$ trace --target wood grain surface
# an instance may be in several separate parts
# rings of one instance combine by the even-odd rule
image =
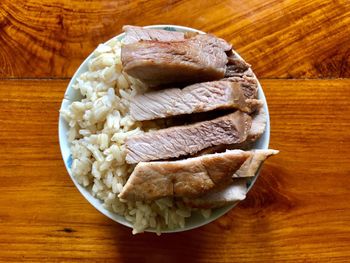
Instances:
[[[261,80],[269,104],[271,119],[271,148],[280,149],[280,154],[268,160],[256,184],[245,200],[223,217],[208,225],[195,230],[177,234],[165,234],[159,237],[149,233],[132,236],[131,230],[108,219],[92,207],[79,193],[69,178],[60,155],[57,134],[58,111],[68,80],[2,80],[0,84],[0,144],[2,148],[0,155],[1,200],[0,205],[0,258],[2,262],[22,261],[45,262],[252,262],[346,262],[350,257],[350,176],[350,132],[350,106],[348,99],[350,92],[350,80]]]
[[[0,0],[0,262],[231,262],[349,262],[350,256],[350,5],[350,0],[266,0],[177,1],[77,0],[32,0],[24,1]],[[58,111],[69,79],[81,63],[97,45],[120,33],[123,24],[145,25],[156,24],[174,24],[188,26],[213,33],[231,42],[239,53],[250,63],[260,79],[269,105],[271,124],[271,148],[280,150],[280,154],[267,161],[257,182],[244,201],[226,215],[206,226],[187,232],[158,236],[148,233],[132,236],[131,230],[110,220],[93,208],[76,189],[65,170],[58,143]]]
[[[123,24],[141,25],[162,24],[175,24],[193,27],[204,31],[213,33],[230,41],[242,56],[253,65],[258,77],[269,78],[317,78],[321,77],[334,78],[350,77],[350,0],[283,0],[247,0],[243,2],[236,0],[205,1],[201,0],[177,1],[128,1],[92,0],[87,3],[81,0],[36,0],[24,1],[0,0],[0,74],[4,77],[71,77],[84,58],[99,44],[120,33]]]

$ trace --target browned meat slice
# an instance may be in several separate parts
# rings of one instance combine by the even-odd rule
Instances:
[[[190,207],[206,209],[213,208],[221,207],[227,205],[233,204],[234,203],[245,199],[247,190],[246,181],[245,179],[234,179],[230,185],[226,186],[220,188],[210,192],[198,198],[184,198],[183,200],[186,205]]]
[[[153,41],[142,41],[122,46],[121,53],[121,58],[123,66],[125,72],[132,76],[141,80],[151,86],[173,83],[193,83],[220,79],[224,77],[228,60],[227,56],[225,52],[231,50],[231,45],[224,40],[209,34],[202,34],[180,41],[167,42]]]
[[[248,70],[249,70],[251,66],[241,58],[237,55],[237,53],[232,50],[229,52],[228,53],[228,62],[226,71],[225,76],[228,77],[243,76],[243,75],[248,73],[249,75]]]
[[[123,40],[124,45],[125,44],[129,44],[137,42],[141,40],[166,41],[164,42],[173,41],[180,41],[185,39],[185,34],[181,32],[170,31],[159,29],[144,28],[142,27],[126,25],[127,26],[123,26],[123,31],[125,32],[125,36]]]
[[[250,143],[255,141],[260,138],[265,131],[267,123],[267,118],[268,118],[265,110],[263,106],[259,106],[255,112],[252,117],[252,123],[250,131],[249,129],[248,137],[246,141]]]
[[[225,77],[243,77],[247,76],[250,77],[254,77],[253,71],[249,67],[248,69],[244,71],[244,70],[237,67],[237,65],[227,65],[226,70]]]
[[[225,79],[232,82],[238,82],[240,83],[245,97],[247,98],[256,99],[258,94],[258,83],[255,77],[247,76],[245,75],[241,77],[232,77]]]
[[[167,196],[188,197],[196,197],[214,188],[230,181],[234,172],[250,157],[249,153],[241,151],[233,151],[225,153],[196,157],[178,161],[150,162],[142,162],[138,164],[129,178],[119,197],[123,199],[134,200],[152,200]]]
[[[184,155],[193,154],[198,152],[203,149],[213,146],[223,144],[227,144],[240,143],[246,140],[249,131],[251,126],[251,118],[248,114],[238,111],[212,120],[200,122],[194,124],[182,126],[176,126],[156,131],[149,132],[139,135],[132,136],[126,140],[126,147],[127,151],[126,160],[129,163],[137,163],[143,161],[157,160],[162,159],[175,158]]]
[[[259,106],[256,112],[253,113],[251,127],[248,133],[247,139],[244,142],[236,144],[226,145],[219,145],[207,148],[197,153],[195,156],[198,156],[208,154],[223,152],[228,149],[240,149],[245,150],[251,148],[252,143],[259,139],[265,131],[267,122],[267,116],[263,106]]]
[[[191,85],[184,88],[185,89],[176,88],[172,88],[149,92],[138,95],[130,102],[130,113],[133,119],[140,121],[149,120],[166,117],[201,112],[205,112],[217,109],[238,109],[245,112],[250,113],[256,109],[263,102],[252,99],[247,99],[244,95],[240,82],[231,82],[227,80],[221,80],[219,81],[205,82]]]
[[[243,177],[251,177],[255,175],[262,164],[269,156],[274,155],[278,153],[278,151],[272,150],[255,150],[255,154],[251,155],[235,173],[234,172],[232,183],[228,186],[222,188],[208,193],[204,195],[199,198],[192,199],[184,198],[184,202],[189,206],[199,208],[209,208],[220,207],[226,205],[232,204],[238,201],[245,199],[246,193],[247,192],[246,179],[243,178],[239,179],[236,178]]]
[[[257,150],[253,151],[229,150],[224,153],[214,154],[191,158],[183,160],[175,161],[142,162],[137,165],[128,180],[122,191],[119,195],[119,198],[127,200],[153,200],[169,196],[193,198],[199,197],[216,188],[225,185],[229,185],[232,181],[232,176],[244,163],[247,159],[252,158],[254,159],[254,155],[261,155],[268,156],[278,152],[271,150]],[[247,173],[246,176],[253,176],[253,173]]]

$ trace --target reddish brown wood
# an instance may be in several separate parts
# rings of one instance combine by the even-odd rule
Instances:
[[[23,1],[1,0],[0,6],[0,96],[0,262],[273,262],[347,262],[350,257],[350,132],[350,2],[346,0],[330,1],[275,0],[169,1],[99,1],[37,0]],[[247,198],[226,215],[208,225],[192,231],[158,237],[149,233],[132,236],[131,230],[108,219],[92,207],[79,193],[69,178],[60,155],[57,132],[59,107],[69,79],[87,55],[99,44],[120,33],[123,24],[145,25],[156,24],[175,24],[193,27],[220,36],[231,42],[239,53],[252,65],[262,83],[269,105],[271,121],[271,148],[280,149],[281,153],[267,161],[257,182]],[[348,78],[335,80],[322,80],[318,78]],[[314,80],[298,80],[294,78],[314,78]]]
[[[342,78],[350,76],[350,2],[346,0],[303,1],[299,0],[277,1],[248,0],[243,2],[238,0],[206,1],[191,0],[187,1],[128,1],[92,0],[87,3],[81,0],[75,1],[66,0],[24,1],[2,0],[0,4],[0,77],[41,77],[71,77],[79,65],[97,45],[120,33],[123,25],[127,24],[140,25],[163,24],[175,24],[193,27],[205,31],[213,33],[230,41],[242,56],[252,65],[259,77],[270,78]]]
[[[348,99],[350,92],[350,80],[261,80],[268,101],[271,119],[271,148],[279,149],[281,153],[267,161],[257,182],[247,198],[225,216],[210,224],[195,230],[182,233],[157,236],[149,233],[132,236],[131,230],[111,221],[94,209],[80,194],[74,186],[65,170],[59,149],[57,132],[58,110],[68,80],[1,80],[0,85],[0,181],[0,262],[30,261],[35,262],[240,262],[346,262],[350,257],[350,176],[350,106]]]

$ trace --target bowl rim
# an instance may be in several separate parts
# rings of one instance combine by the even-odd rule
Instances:
[[[120,224],[133,229],[133,225],[122,216],[110,211],[103,207],[102,201],[94,197],[87,188],[79,184],[72,174],[69,165],[69,159],[65,159],[64,147],[68,142],[67,136],[64,130],[65,121],[59,113],[58,130],[58,136],[61,154],[66,170],[77,189],[91,205],[101,213],[110,219]],[[187,225],[186,223],[184,228],[166,229],[161,229],[161,234],[170,233],[174,233],[186,231],[201,227],[214,221],[227,213],[239,203],[239,201],[233,204],[218,208],[213,209],[209,218],[204,218],[200,223],[193,225]],[[258,86],[259,99],[263,100],[264,104],[264,109],[266,113],[266,120],[267,118],[266,127],[264,133],[260,139],[264,137],[263,145],[261,149],[268,149],[270,140],[270,119],[267,101],[260,82],[253,72],[253,75],[257,82]],[[66,108],[66,104],[73,101],[69,96],[69,92],[73,89],[73,85],[83,69],[87,65],[88,61],[93,57],[93,50],[84,61],[80,65],[73,75],[66,88],[60,108],[60,110]],[[162,29],[173,28],[177,31],[188,32],[196,32],[201,34],[205,34],[205,32],[189,27],[169,24],[157,24],[153,25],[148,25],[143,27],[145,28]],[[247,195],[259,176],[261,167],[260,167],[255,175],[252,179],[246,193]],[[125,33],[123,32],[104,42],[105,44],[115,39],[121,40],[124,37]],[[157,233],[156,229],[149,228],[144,230],[146,232],[150,232]],[[236,52],[237,56],[242,57]]]

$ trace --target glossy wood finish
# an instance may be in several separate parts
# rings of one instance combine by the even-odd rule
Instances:
[[[44,0],[19,1],[1,0],[0,6],[0,262],[264,262],[347,262],[350,257],[350,71],[350,1],[278,1],[274,0],[222,1],[93,1]],[[261,80],[269,105],[271,121],[271,148],[281,150],[280,154],[268,160],[256,184],[246,199],[226,215],[212,223],[198,229],[182,233],[158,236],[148,233],[132,236],[131,230],[108,219],[92,207],[78,192],[65,170],[58,144],[58,110],[69,79],[83,59],[100,43],[119,33],[123,24],[147,25],[160,23],[180,24],[216,34],[229,40],[253,67]]]
[[[279,149],[281,153],[267,161],[257,182],[245,201],[226,215],[213,223],[192,231],[159,237],[149,233],[133,236],[130,230],[108,219],[94,209],[77,191],[66,172],[60,154],[57,136],[58,111],[67,80],[6,80],[0,82],[1,125],[0,142],[2,149],[0,153],[1,194],[0,211],[0,258],[5,262],[22,260],[45,261],[113,261],[128,262],[135,260],[142,262],[180,262],[187,259],[191,262],[226,262],[245,261],[249,262],[312,261],[317,262],[350,258],[350,199],[350,166],[350,105],[345,95],[350,93],[350,80],[263,80],[262,84],[269,102],[272,126],[271,148]]]
[[[66,0],[24,1],[2,0],[0,4],[0,27],[1,31],[0,46],[0,74],[6,77],[71,77],[84,58],[99,44],[120,33],[122,25],[127,24],[141,25],[160,24],[177,24],[197,28],[204,31],[213,33],[231,42],[237,50],[254,68],[259,77],[270,78],[289,78],[350,77],[350,2],[346,0],[318,0],[306,1],[300,0],[270,1],[254,0],[241,1],[235,0],[207,1],[200,0],[180,1],[128,1],[92,0],[86,4],[83,0],[74,1]]]

